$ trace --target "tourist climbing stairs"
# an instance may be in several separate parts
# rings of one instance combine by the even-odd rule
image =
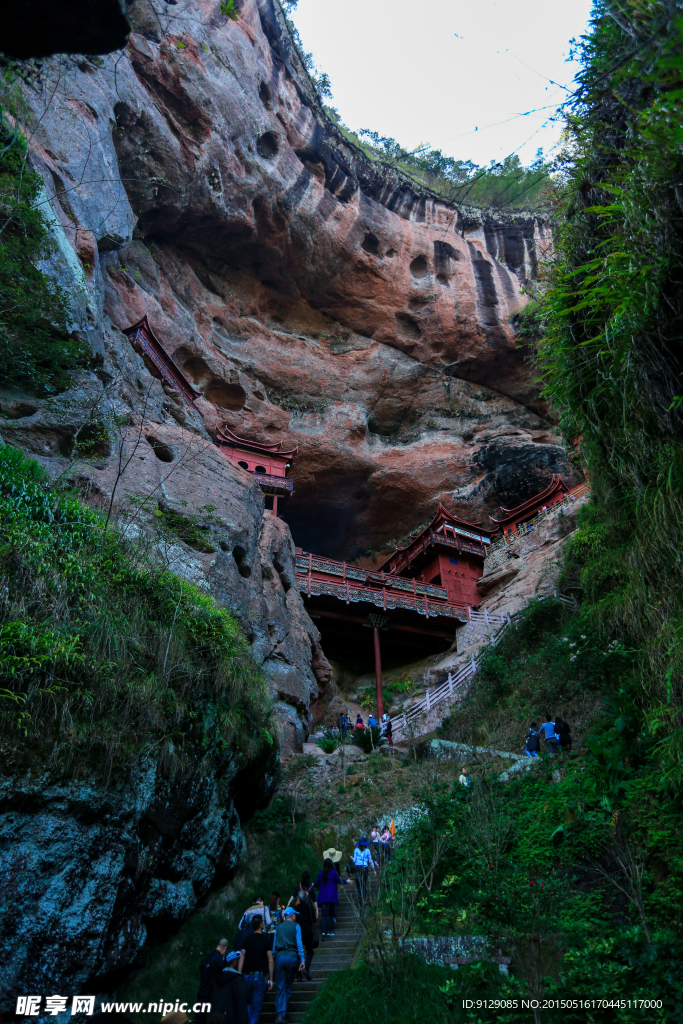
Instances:
[[[352,879],[352,885],[340,887],[336,921],[333,937],[321,942],[315,951],[311,967],[311,980],[295,980],[286,1015],[287,1024],[294,1024],[302,1020],[325,982],[337,972],[351,967],[359,951],[363,933],[358,913],[355,884]],[[275,1017],[275,990],[266,994],[260,1018],[262,1024],[273,1024]],[[374,896],[377,891],[377,880],[371,878],[370,893]]]

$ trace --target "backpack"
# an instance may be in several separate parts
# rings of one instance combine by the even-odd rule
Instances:
[[[303,902],[308,903],[312,897],[311,893],[313,889],[313,895],[315,895],[315,890],[313,884],[306,889],[302,886],[299,887],[299,890],[295,904],[295,906],[300,906]],[[301,894],[305,894],[306,900],[301,900],[300,898]]]

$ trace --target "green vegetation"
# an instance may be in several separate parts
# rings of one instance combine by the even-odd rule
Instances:
[[[641,0],[636,4],[600,2],[595,7],[593,32],[580,46],[583,65],[578,94],[567,119],[573,161],[568,165],[560,198],[557,264],[551,268],[549,295],[536,311],[536,330],[541,334],[538,356],[548,398],[561,415],[565,438],[579,441],[593,487],[594,504],[572,546],[566,576],[582,590],[602,634],[634,651],[634,697],[662,741],[662,770],[678,781],[683,753],[683,604],[680,591],[683,580],[683,425],[681,324],[683,316],[683,219],[680,188],[683,172],[680,125],[683,118],[683,7],[675,0]]]
[[[541,759],[532,774],[506,784],[486,773],[475,774],[473,787],[466,791],[451,777],[451,786],[422,775],[418,798],[421,811],[413,826],[400,830],[401,844],[383,876],[379,898],[364,918],[366,933],[362,967],[340,976],[323,990],[309,1020],[350,1022],[364,991],[376,991],[375,1009],[402,1022],[414,1019],[416,1001],[408,994],[432,988],[429,1008],[435,1019],[471,1024],[555,1019],[521,1006],[522,999],[660,1000],[647,1011],[648,1018],[661,1023],[679,1019],[683,1011],[683,946],[674,923],[683,909],[683,860],[679,840],[681,821],[680,798],[672,791],[661,793],[660,747],[623,691],[608,703],[590,730],[581,754]],[[559,636],[550,615],[541,629],[535,608],[507,642],[511,663],[517,648],[520,657],[507,674],[497,669],[498,694],[505,699],[517,688],[520,663]],[[508,958],[509,974],[502,974],[487,959],[436,977],[440,968],[429,966],[406,951],[402,941],[416,935],[447,936],[446,955]],[[562,1018],[590,1023],[642,1021],[643,1009],[624,1006],[568,1010]],[[491,1009],[463,1007],[463,999],[517,1000],[517,1007]],[[587,676],[604,663],[600,652],[583,651]]]
[[[591,481],[592,495],[566,548],[560,587],[577,595],[576,610],[552,600],[535,601],[485,656],[468,699],[446,724],[445,734],[463,742],[489,742],[519,752],[529,723],[548,711],[572,722],[574,752],[543,760],[527,775],[504,784],[481,773],[471,790],[423,788],[424,815],[387,872],[377,910],[369,917],[364,970],[379,978],[376,1010],[407,1021],[414,1010],[392,1001],[409,976],[430,970],[400,952],[400,931],[475,939],[491,954],[500,950],[511,959],[507,977],[486,962],[462,967],[439,987],[454,1022],[547,1021],[559,1015],[521,1007],[521,999],[605,999],[607,1004],[563,1008],[561,1020],[604,1024],[683,1018],[683,949],[677,924],[683,909],[683,790],[680,779],[683,756],[683,359],[680,340],[683,311],[683,205],[681,201],[683,97],[683,4],[678,0],[596,1],[591,33],[577,47],[583,66],[576,95],[567,109],[567,155],[554,199],[557,217],[556,256],[548,271],[546,296],[525,319],[525,332],[535,348],[546,397],[558,412],[567,442],[576,444]],[[351,1004],[367,980],[353,973],[335,982]],[[493,1010],[462,1007],[466,998],[518,1001]]]
[[[87,350],[70,332],[68,302],[65,293],[38,265],[55,252],[55,244],[38,205],[42,194],[43,181],[27,162],[27,146],[23,137],[9,127],[0,103],[0,385],[12,385],[33,393],[48,394],[61,390],[67,385],[70,370],[86,360]]]
[[[253,662],[237,621],[196,588],[153,562],[68,491],[49,484],[41,468],[10,447],[0,446],[0,732],[4,760],[11,765],[35,759],[69,770],[88,763],[106,772],[123,767],[139,754],[153,751],[167,770],[181,770],[234,749],[237,758],[270,747],[271,705],[267,682]]]
[[[447,1002],[439,990],[447,983],[451,973],[449,968],[425,965],[418,957],[408,956],[401,977],[394,986],[388,988],[381,977],[363,962],[354,971],[343,971],[333,976],[312,1005],[304,1020],[309,1024],[357,1024],[374,1018],[391,1020],[393,1024],[415,1024],[417,1007],[428,1010],[424,1017],[434,1024],[448,1024],[451,1020]]]
[[[533,163],[525,168],[516,154],[509,155],[501,162],[492,161],[488,167],[481,167],[469,160],[456,159],[426,145],[415,151],[407,151],[395,140],[364,128],[354,136],[355,140],[369,154],[392,164],[421,183],[438,192],[451,202],[492,208],[496,210],[532,210],[547,202],[553,165],[543,159],[543,152],[539,149]],[[328,108],[328,112],[334,117],[335,111]]]

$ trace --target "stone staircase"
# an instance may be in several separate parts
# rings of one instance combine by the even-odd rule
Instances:
[[[295,979],[286,1014],[287,1024],[294,1024],[301,1021],[326,980],[339,971],[349,968],[355,960],[363,934],[356,907],[356,893],[355,882],[352,877],[351,885],[340,887],[336,923],[334,927],[334,937],[321,941],[314,953],[311,969],[312,981]],[[260,1024],[273,1024],[275,1017],[275,987],[272,992],[266,993],[260,1018]],[[371,877],[370,886],[371,896],[377,893],[377,881]]]

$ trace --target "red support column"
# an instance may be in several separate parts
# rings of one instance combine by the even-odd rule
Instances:
[[[277,517],[277,499],[278,501],[277,495],[273,495],[273,513],[274,517]]]
[[[379,722],[384,712],[382,682],[381,656],[380,651],[380,642],[379,627],[373,626],[376,679],[377,715]]]

